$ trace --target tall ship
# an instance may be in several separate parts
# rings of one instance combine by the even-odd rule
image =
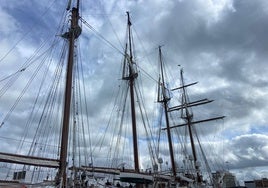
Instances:
[[[81,16],[82,4],[79,0],[74,1],[68,0],[62,17],[61,24],[53,41],[45,40],[33,53],[15,72],[5,74],[0,81],[1,90],[0,97],[2,104],[7,104],[8,111],[1,112],[2,121],[0,126],[1,138],[10,141],[14,147],[10,148],[4,146],[0,153],[1,171],[0,186],[55,187],[196,187],[221,186],[221,175],[213,179],[211,170],[196,129],[197,124],[223,119],[225,116],[218,116],[207,119],[195,120],[192,107],[211,103],[213,100],[203,99],[191,102],[186,89],[198,83],[185,84],[182,68],[177,76],[180,81],[180,87],[171,89],[167,83],[166,71],[161,46],[158,47],[158,80],[146,72],[138,63],[134,42],[131,17],[129,12],[126,12],[127,24],[125,41],[122,46],[123,50],[119,50],[95,29]],[[87,38],[82,35],[82,28],[90,30],[105,43],[122,55],[121,68],[120,73],[114,73],[118,70],[109,71],[119,82],[116,93],[110,95],[113,100],[103,97],[101,101],[94,101],[94,90],[90,90],[86,85],[91,84],[87,79],[86,71],[90,73],[90,65],[81,63],[83,59],[80,53],[80,38]],[[157,88],[156,92],[144,91],[142,87],[144,76],[152,80]],[[151,102],[157,105],[156,109],[145,101],[144,94],[156,93],[156,101],[151,95]],[[110,109],[100,109],[97,104],[104,101],[112,104]],[[100,122],[93,117],[98,114],[103,114],[103,118]],[[20,134],[20,138],[13,138],[11,130]],[[14,102],[8,101],[11,95],[18,96]],[[157,121],[151,119],[152,113],[156,111]],[[93,80],[96,88],[100,86],[98,81]],[[17,110],[25,109],[22,114],[16,114]],[[206,167],[207,173],[203,175],[203,169],[202,165]],[[22,91],[13,93],[14,88]],[[27,92],[31,93],[34,98],[30,97]],[[16,81],[21,83],[16,85]],[[60,43],[62,47],[58,47]]]

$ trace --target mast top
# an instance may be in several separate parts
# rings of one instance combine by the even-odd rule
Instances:
[[[82,31],[82,30],[78,23],[79,19],[80,19],[79,14],[79,0],[77,0],[77,7],[73,7],[71,12],[72,14],[71,20],[71,24],[69,30],[60,36],[62,37],[69,40],[73,35],[75,40],[76,39],[80,36],[80,35]],[[69,0],[68,7],[67,5],[67,10],[69,9],[71,4],[71,0]]]
[[[72,3],[72,0],[69,0],[67,5],[66,10],[69,11]],[[78,10],[79,10],[80,0],[77,0],[76,7],[73,8],[76,8]]]
[[[130,18],[129,11],[126,11],[128,20],[128,25],[131,26],[132,24],[130,20]]]

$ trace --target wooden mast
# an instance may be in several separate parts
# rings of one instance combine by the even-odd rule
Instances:
[[[64,107],[63,122],[62,129],[61,142],[60,161],[59,170],[57,179],[57,183],[58,183],[62,182],[62,186],[65,187],[67,186],[67,175],[66,171],[67,167],[67,157],[68,141],[69,131],[70,109],[71,104],[72,88],[72,77],[73,73],[74,55],[74,47],[75,41],[79,36],[81,33],[81,29],[78,24],[79,16],[79,0],[77,2],[77,7],[72,8],[71,25],[69,29],[70,30],[61,36],[67,39],[69,43],[68,60],[67,64],[66,83],[65,90]]]
[[[195,146],[193,137],[192,128],[192,123],[191,123],[193,118],[193,114],[189,111],[188,106],[188,99],[186,91],[186,87],[183,87],[182,88],[183,91],[182,96],[182,105],[184,106],[185,114],[186,116],[184,117],[182,113],[182,117],[186,122],[188,128],[190,140],[192,152],[194,161],[194,165],[197,172],[197,178],[198,182],[201,182],[201,179],[199,171],[199,166],[197,164],[197,158]],[[180,73],[181,75],[181,80],[182,86],[184,86],[183,70],[181,69]],[[182,112],[183,114],[183,111]]]
[[[196,82],[194,83],[185,85],[183,75],[183,70],[182,68],[180,72],[181,80],[181,87],[172,90],[182,89],[182,101],[181,105],[174,107],[170,108],[170,111],[179,110],[181,110],[181,117],[185,122],[185,124],[178,125],[170,127],[170,129],[177,127],[183,126],[187,126],[189,133],[190,140],[193,157],[197,178],[197,182],[200,183],[202,182],[202,177],[199,171],[199,165],[197,162],[197,157],[192,128],[193,124],[216,120],[218,119],[222,119],[226,116],[221,116],[213,118],[206,119],[197,121],[193,121],[193,114],[191,110],[191,107],[205,104],[212,102],[212,100],[204,99],[192,102],[190,102],[187,94],[186,87],[196,84]]]
[[[168,97],[166,92],[164,75],[163,70],[163,64],[162,57],[161,46],[159,46],[159,52],[160,70],[161,73],[159,81],[159,87],[162,87],[158,91],[162,93],[158,93],[158,102],[163,103],[165,115],[166,125],[166,127],[168,139],[169,148],[170,156],[172,170],[172,174],[175,178],[176,176],[176,167],[175,163],[173,147],[171,135],[169,120],[168,111],[168,103],[170,99],[170,97]]]
[[[139,163],[138,144],[137,138],[136,121],[135,103],[134,86],[134,82],[138,75],[135,71],[133,67],[134,67],[132,48],[131,31],[131,24],[132,26],[130,19],[129,12],[125,12],[127,13],[128,25],[128,33],[129,51],[129,66],[128,64],[129,70],[129,82],[130,92],[131,108],[132,126],[133,138],[133,142],[134,160],[134,164],[135,172],[139,172]]]

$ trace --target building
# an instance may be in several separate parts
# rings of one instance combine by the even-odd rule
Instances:
[[[246,187],[249,188],[256,188],[255,182],[253,181],[246,181],[244,182]]]
[[[214,183],[215,183],[217,187],[227,188],[231,188],[239,186],[238,185],[238,183],[235,176],[231,173],[227,171],[218,171],[212,174]]]
[[[246,187],[249,188],[268,188],[268,179],[266,178],[264,178],[260,180],[246,181],[244,182]]]

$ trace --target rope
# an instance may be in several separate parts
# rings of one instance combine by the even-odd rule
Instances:
[[[157,163],[156,156],[154,153],[153,147],[152,144],[153,140],[152,139],[152,133],[149,128],[149,131],[146,125],[149,124],[148,117],[146,112],[143,112],[143,108],[145,110],[144,102],[140,96],[142,96],[139,87],[138,90],[135,84],[135,91],[137,94],[137,98],[138,104],[140,111],[141,116],[144,128],[146,133],[147,143],[149,151],[149,154],[152,160],[152,166]],[[145,119],[144,117],[145,115]],[[153,144],[154,146],[154,143]]]
[[[123,52],[120,50],[109,41],[101,34],[92,26],[88,23],[81,17],[80,20],[81,18],[82,23],[95,33],[95,35],[101,39],[103,41],[109,46],[116,50],[116,51],[122,55],[125,55],[124,52]]]
[[[35,25],[31,26],[33,27],[29,27],[29,29],[26,33],[26,34],[23,35],[11,48],[1,59],[0,57],[0,63],[12,52],[21,41],[23,41],[24,37],[25,39],[26,37],[29,33],[33,33],[31,31],[35,28],[37,28],[33,26]],[[57,0],[54,0],[45,10],[41,15],[41,20],[45,15],[49,10],[50,10],[53,5]],[[35,24],[39,24],[36,20],[34,23]]]
[[[86,92],[85,87],[85,80],[83,68],[82,63],[83,62],[79,61],[80,63],[76,64],[78,65],[77,70],[78,68],[78,73],[79,77],[78,80],[82,79],[82,89],[79,84],[79,92],[82,93],[83,90],[84,95],[83,100],[84,98],[85,109],[86,119],[85,121],[87,122],[84,122],[84,118],[80,118],[82,119],[82,131],[84,147],[84,155],[87,156],[88,156],[87,148],[86,150],[88,144],[87,144],[85,135],[87,132],[89,139],[89,145],[90,159],[91,163],[93,163],[92,152],[91,133],[90,135],[89,124],[90,126],[88,116],[89,116],[87,104]],[[80,100],[79,100],[81,105],[80,106],[81,114],[83,114],[83,110],[82,105],[83,103],[81,97],[80,96]],[[87,166],[88,162],[88,161],[86,156],[84,161]],[[87,131],[86,133],[85,127],[85,123],[87,126]],[[80,60],[82,59],[81,57],[81,53],[79,53]],[[80,43],[79,43],[78,47],[79,45],[79,49],[80,47]],[[79,70],[79,66],[80,64],[80,68]],[[81,96],[83,94],[79,95]],[[81,51],[80,49],[79,52]]]
[[[124,48],[124,47],[118,36],[118,34],[117,34],[115,29],[111,21],[107,15],[108,15],[106,12],[104,7],[103,4],[102,0],[100,0],[100,2],[101,8],[104,13],[105,16],[109,23],[111,27],[113,32],[117,39],[123,50]]]

